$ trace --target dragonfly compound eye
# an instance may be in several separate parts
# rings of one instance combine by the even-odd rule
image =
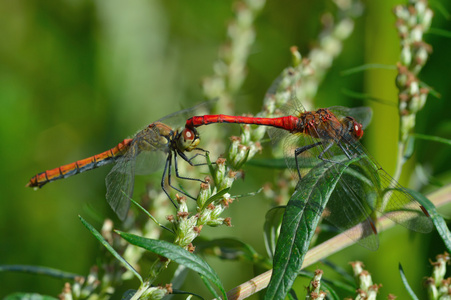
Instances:
[[[362,138],[364,132],[363,131],[362,125],[359,123],[355,121],[353,123],[353,131],[355,135],[358,139]]]
[[[363,133],[363,129],[362,124],[358,123],[355,119],[351,117],[347,117],[348,121],[348,127],[347,125],[350,134],[354,137],[358,139],[362,138],[364,131]]]
[[[185,128],[182,132],[179,141],[182,147],[180,147],[184,149],[187,151],[191,151],[196,148],[200,141],[199,135],[198,134],[196,130],[194,129]]]

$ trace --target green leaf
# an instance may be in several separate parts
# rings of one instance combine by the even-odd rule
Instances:
[[[394,65],[374,64],[366,64],[360,66],[342,71],[341,74],[342,76],[346,76],[365,71],[373,69],[379,69],[392,70],[396,70],[396,66]]]
[[[210,282],[206,277],[201,274],[200,275],[200,276],[207,288],[213,295],[215,299],[220,299],[220,297],[216,292],[216,291],[213,287]]]
[[[178,289],[182,286],[185,281],[189,271],[189,269],[183,265],[178,265],[178,266],[173,276],[171,281],[173,290],[174,289]]]
[[[412,289],[409,284],[405,275],[401,264],[399,264],[399,270],[401,277],[403,283],[405,287],[411,298],[411,299],[416,300],[418,300],[418,297],[417,297]]]
[[[37,274],[42,275],[46,275],[52,277],[64,279],[74,279],[77,277],[84,277],[77,274],[65,272],[60,270],[41,266],[19,265],[0,265],[0,272],[19,272]]]
[[[174,289],[173,288],[171,296],[172,295],[190,295],[198,298],[203,300],[204,298],[201,296],[195,293],[185,291],[176,289]],[[208,281],[207,279],[208,284],[211,284]],[[218,298],[219,300],[219,297]]]
[[[421,134],[415,133],[417,134],[413,134],[413,137],[417,139],[420,139],[432,141],[442,143],[446,145],[451,146],[451,140],[440,137],[428,135]]]
[[[280,227],[282,222],[283,215],[285,211],[286,206],[279,206],[271,209],[266,213],[264,227],[264,239],[267,252],[270,259],[272,260],[274,256],[277,241],[279,234]]]
[[[436,12],[440,13],[444,18],[448,20],[451,18],[451,14],[450,13],[444,5],[438,1],[434,1],[429,4],[435,13]],[[429,29],[428,32],[429,34],[429,31],[432,29]]]
[[[346,89],[342,89],[341,92],[345,95],[354,98],[364,100],[368,100],[376,103],[380,103],[389,106],[397,107],[397,102],[395,102],[375,97],[370,94],[365,93],[361,93]]]
[[[420,204],[424,206],[431,218],[433,223],[446,246],[449,252],[451,249],[451,233],[448,228],[446,223],[442,216],[440,216],[436,209],[434,204],[427,198],[419,192],[408,188],[405,188]]]
[[[415,138],[411,135],[410,135],[407,140],[403,155],[404,162],[411,158],[415,150]]]
[[[129,199],[142,211],[156,224],[160,227],[172,233],[173,234],[175,234],[175,232],[171,229],[167,227],[162,224],[153,216],[145,209],[138,203],[134,200],[131,198]]]
[[[224,189],[211,196],[204,204],[201,209],[202,210],[206,207],[211,203],[215,201],[220,200],[230,189],[230,187],[226,188],[224,188]]]
[[[57,300],[59,299],[54,297],[33,293],[14,293],[2,298],[5,300]]]
[[[219,238],[221,239],[205,240],[201,240],[196,243],[196,251],[200,253],[212,255],[218,257],[222,259],[232,260],[236,260],[243,259],[248,261],[254,264],[265,264],[266,267],[271,267],[271,263],[265,258],[261,255],[251,246],[239,240],[232,238]]]
[[[137,290],[131,289],[128,290],[122,295],[121,300],[128,300],[130,299],[136,294]]]
[[[143,282],[142,278],[140,275],[122,256],[117,253],[114,249],[103,237],[96,229],[80,216],[79,217],[84,226],[93,234],[96,239],[100,241],[105,248],[117,259],[130,271],[139,279],[142,284]]]
[[[253,159],[249,160],[246,164],[251,166],[267,168],[272,169],[287,169],[287,163],[285,159],[283,158],[276,158],[274,159]],[[304,165],[301,167],[306,168],[311,168],[315,166],[312,162],[312,165]],[[294,158],[287,158],[293,160],[294,163]]]
[[[145,238],[124,232],[116,231],[118,234],[130,243],[167,258],[187,267],[204,276],[218,287],[225,298],[226,298],[226,294],[221,282],[217,274],[204,260],[192,253],[191,253],[177,245],[175,245],[165,241]]]
[[[286,208],[283,218],[280,235],[275,251],[273,272],[266,292],[265,299],[284,299],[291,288],[301,268],[306,253],[319,221],[322,213],[339,179],[348,166],[360,158],[351,159],[344,159],[339,163],[323,163],[312,169],[299,183]]]
[[[354,277],[351,275],[344,269],[340,266],[334,263],[327,259],[323,259],[322,258],[321,263],[330,268],[334,271],[339,275],[341,281],[345,281],[346,281],[345,285],[350,287],[349,291],[352,292],[356,291],[357,286],[356,286]],[[344,285],[340,284],[340,286],[336,285],[336,286],[341,288]],[[335,284],[335,280],[333,283]],[[341,282],[340,281],[336,281],[339,282]]]
[[[430,28],[427,33],[436,35],[447,38],[451,38],[451,31],[439,28]]]
[[[239,170],[244,164],[245,163],[249,160],[248,159],[250,153],[250,149],[248,148],[246,152],[246,154],[244,158],[240,160],[240,161],[237,165],[233,166],[232,166],[234,170]],[[232,161],[229,157],[228,161],[232,162],[233,160]]]
[[[205,154],[206,159],[209,170],[210,173],[213,178],[213,183],[214,181],[215,185],[218,185],[218,181],[217,179],[215,170],[209,156],[209,152],[207,151]]]

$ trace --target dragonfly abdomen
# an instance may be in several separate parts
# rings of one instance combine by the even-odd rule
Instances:
[[[218,115],[206,115],[202,116],[195,116],[191,118],[186,121],[186,128],[192,128],[215,123],[228,123],[247,124],[251,124],[267,126],[285,129],[286,130],[293,131],[296,127],[299,121],[296,117],[292,116],[288,116],[275,118],[266,118],[252,117],[240,116]]]
[[[68,164],[40,173],[32,177],[26,186],[39,188],[46,184],[46,183],[65,178],[75,175],[79,173],[93,169],[114,162],[117,158],[121,157],[130,144],[133,139],[124,139],[123,141],[113,148],[99,154]]]

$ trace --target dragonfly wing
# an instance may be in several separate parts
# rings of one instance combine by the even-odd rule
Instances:
[[[387,217],[411,230],[424,233],[430,232],[433,228],[433,224],[431,219],[423,210],[421,204],[417,201],[385,171],[379,167],[378,172],[377,172],[380,178],[382,189],[383,191],[389,189],[387,196],[387,205],[381,210]]]
[[[219,98],[216,98],[211,100],[200,103],[190,108],[178,111],[168,115],[158,120],[157,122],[161,122],[175,129],[179,127],[184,125],[187,119],[195,115],[206,114],[210,112],[212,108],[215,104]]]
[[[315,168],[328,168],[333,177],[342,176],[338,182],[328,201],[324,215],[329,222],[341,231],[347,233],[349,237],[370,250],[376,250],[378,247],[378,240],[374,223],[370,216],[372,208],[366,201],[368,187],[371,183],[370,180],[358,175],[357,171],[358,165],[351,164],[344,172],[343,174],[338,171],[337,164],[348,159],[336,145],[331,146],[328,151],[323,152],[327,144],[322,144],[320,139],[315,139],[310,136],[303,134],[288,134],[283,135],[284,151],[286,162],[295,177],[298,177],[294,156],[295,149],[303,146],[310,145],[320,142],[318,146],[307,150],[298,156],[299,165],[302,178],[297,186],[297,192],[300,196],[304,194],[303,187],[303,179],[306,173]],[[316,209],[318,214],[322,214],[322,209],[316,208],[314,203],[305,203],[310,206],[310,210]],[[322,151],[325,159],[334,160],[334,162],[321,161],[318,157]],[[302,199],[304,202],[308,199]]]
[[[135,173],[137,175],[146,175],[155,172],[163,167],[166,161],[167,154],[162,151],[154,150],[156,151],[143,151],[136,156]]]
[[[328,122],[322,130],[316,131],[314,128],[310,129],[320,136],[323,141],[322,147],[326,149],[329,142],[335,144],[322,156],[326,159],[334,161],[337,155],[347,154],[348,158],[360,158],[357,162],[353,164],[358,169],[356,172],[367,179],[370,183],[368,188],[364,191],[366,202],[372,209],[384,214],[394,221],[412,230],[420,232],[427,232],[431,231],[433,226],[430,218],[424,212],[421,205],[403,188],[368,154],[366,150],[357,139],[349,135],[343,135],[337,134],[334,141],[330,139],[331,133],[340,133],[339,127],[337,122]],[[350,189],[354,188],[351,180],[343,180],[343,185],[347,185]],[[353,201],[359,202],[358,197],[352,197]],[[365,108],[360,111],[365,111]]]
[[[373,200],[370,204],[375,209],[397,223],[404,226],[409,229],[414,231],[426,233],[431,231],[433,227],[432,221],[430,217],[426,215],[421,204],[416,200],[401,186],[369,155],[364,147],[358,141],[349,145],[348,149],[354,153],[359,155],[363,158],[360,161],[363,173],[368,177],[372,185],[372,189],[378,192],[378,197]]]
[[[285,130],[276,128],[270,128],[268,131],[268,135],[269,135],[273,144],[281,144],[284,154],[285,161],[288,168],[296,180],[299,180],[299,175],[298,170],[296,165],[295,154],[295,150],[300,147],[301,144],[305,143],[305,137],[301,134],[293,134]],[[309,154],[305,152],[302,157],[298,159],[301,173],[302,174],[304,169],[308,169],[315,165],[316,158],[305,154]]]
[[[356,179],[357,170],[359,167],[359,161],[350,165],[343,173],[338,171],[338,164],[349,159],[344,155],[343,151],[337,144],[338,141],[333,140],[326,133],[339,131],[337,120],[329,124],[325,124],[320,131],[314,127],[310,127],[308,134],[303,134],[297,133],[291,134],[285,140],[286,157],[293,156],[296,148],[306,150],[298,156],[299,167],[310,169],[318,167],[323,167],[328,168],[334,177],[342,176],[339,181],[329,199],[326,207],[325,218],[341,231],[345,232],[349,229],[348,236],[355,240],[363,246],[374,251],[378,248],[378,240],[375,227],[370,217],[373,208],[367,203],[366,198],[369,195],[363,191],[370,181],[361,176]],[[308,148],[308,146],[317,144],[317,146]],[[302,188],[302,178],[299,187]],[[323,159],[319,160],[320,155]]]
[[[325,219],[340,230],[344,232],[352,239],[356,241],[363,246],[371,250],[376,250],[378,247],[378,239],[375,225],[370,216],[373,209],[368,203],[366,198],[370,196],[368,192],[368,180],[359,180],[358,173],[348,172],[357,166],[352,163],[343,174],[333,192],[326,207]],[[330,172],[334,172],[335,168],[333,165]],[[343,161],[348,157],[342,156]]]
[[[327,108],[337,116],[341,116],[344,117],[348,116],[352,117],[361,124],[362,124],[363,129],[364,129],[368,126],[371,121],[372,117],[372,109],[369,107],[360,107],[350,108],[339,106],[334,106],[329,108]]]
[[[136,157],[138,150],[137,144],[132,142],[130,148],[124,156],[118,159],[118,160],[106,178],[106,184],[107,190],[106,197],[107,201],[113,210],[122,221],[126,218],[130,205],[130,199],[133,195],[134,179]]]

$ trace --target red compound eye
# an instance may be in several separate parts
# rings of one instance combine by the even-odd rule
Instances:
[[[190,141],[194,140],[195,136],[194,132],[190,129],[186,128],[183,131],[183,137],[185,141]]]
[[[364,132],[363,131],[362,125],[359,123],[355,121],[354,120],[353,128],[355,136],[360,139],[361,138],[362,138]]]

